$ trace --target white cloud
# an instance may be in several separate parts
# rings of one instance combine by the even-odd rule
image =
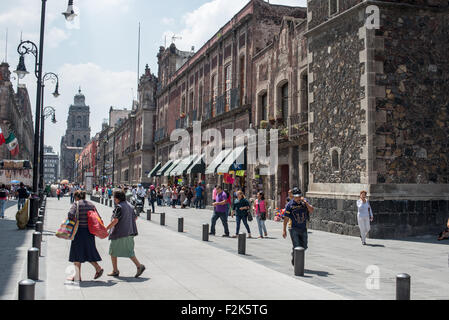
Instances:
[[[70,36],[65,30],[55,27],[53,27],[48,31],[47,36],[46,43],[50,48],[54,48],[58,47],[60,43],[69,38]]]
[[[195,46],[197,50],[207,41],[223,26],[249,2],[248,0],[213,0],[204,4],[198,8],[184,15],[182,21],[184,26],[182,30],[175,32],[168,30],[164,32],[162,39],[167,35],[167,44],[171,43],[173,34],[182,38],[174,43],[182,50],[190,50],[191,46]],[[293,6],[306,6],[306,0],[273,0],[269,3]]]
[[[173,25],[175,23],[175,19],[171,18],[164,17],[164,19],[163,17],[161,21],[162,23],[162,24],[166,25],[170,26],[168,25]]]

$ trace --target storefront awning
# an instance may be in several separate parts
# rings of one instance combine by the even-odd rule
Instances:
[[[224,149],[226,150],[222,150],[207,168],[205,172],[205,174],[215,174],[216,172],[217,167],[220,166],[224,159],[231,153],[232,149]]]
[[[170,175],[173,176],[183,176],[185,172],[192,164],[195,159],[196,161],[197,155],[192,155],[188,157],[183,159],[179,165],[172,171]]]
[[[178,159],[180,160],[174,160],[171,166],[168,168],[164,174],[164,176],[169,177],[172,171],[179,165],[182,160],[183,159]]]
[[[167,169],[173,164],[173,160],[169,160],[156,174],[156,176],[163,176]]]
[[[205,169],[206,169],[204,161],[205,155],[206,154],[202,154],[202,155],[196,158],[193,162],[191,166],[187,169],[186,174],[199,174],[197,173],[203,174],[205,173]]]
[[[232,150],[232,151],[223,162],[217,169],[217,173],[220,174],[228,173],[230,171],[235,171],[246,170],[246,164],[245,149],[246,147],[242,146],[244,147],[238,147]]]
[[[160,168],[161,168],[162,164],[160,161],[151,171],[148,176],[148,178],[150,178],[156,176],[157,173]]]

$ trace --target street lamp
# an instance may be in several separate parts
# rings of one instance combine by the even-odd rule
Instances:
[[[52,117],[52,123],[56,123],[55,109],[53,107],[49,106],[45,108],[44,108],[42,112],[41,121],[41,130],[40,151],[40,167],[39,186],[41,198],[41,200],[43,199],[42,194],[43,196],[44,188],[44,132],[45,120],[49,118],[50,117]],[[45,80],[45,75],[44,78]]]
[[[77,15],[74,11],[73,8],[73,0],[69,0],[68,2],[68,6],[67,11],[62,13],[62,15],[64,15],[66,20],[70,22],[74,20]]]
[[[15,71],[20,79],[24,78],[28,73],[25,66],[24,56],[31,53],[35,58],[35,75],[37,79],[37,88],[35,114],[34,151],[33,149],[33,191],[30,202],[30,209],[29,220],[27,226],[29,228],[35,228],[35,223],[37,219],[39,198],[38,193],[39,158],[39,139],[42,103],[42,75],[43,55],[44,43],[46,6],[47,0],[41,0],[41,15],[40,36],[39,49],[32,41],[22,41],[19,45],[17,50],[20,56],[19,63],[16,71]],[[74,19],[73,4],[73,0],[70,0],[68,10],[70,9],[70,5],[72,5],[72,9],[66,17],[66,19]],[[54,94],[59,95],[57,88]]]

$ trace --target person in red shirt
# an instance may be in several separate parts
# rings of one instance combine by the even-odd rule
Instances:
[[[3,184],[0,190],[0,218],[2,219],[6,218],[4,216],[5,212],[5,208],[7,200],[8,200],[9,192],[6,188],[7,187]]]

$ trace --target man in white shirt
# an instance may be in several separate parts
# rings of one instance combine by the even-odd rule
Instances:
[[[139,183],[138,188],[136,192],[138,198],[142,200],[143,207],[145,207],[145,201],[146,191],[144,187],[140,184]]]

